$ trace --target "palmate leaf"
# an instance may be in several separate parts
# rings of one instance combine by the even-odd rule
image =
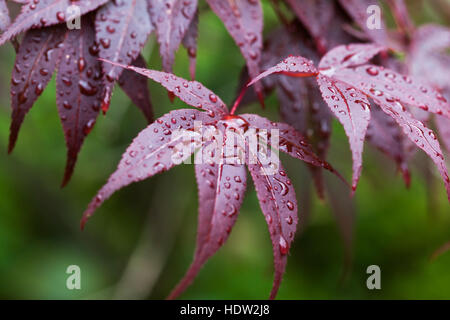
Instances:
[[[197,0],[162,0],[148,0],[149,10],[153,24],[155,25],[158,42],[160,45],[160,52],[162,59],[163,70],[167,72],[171,72],[175,53],[182,42],[185,35],[189,29],[192,22],[197,11]],[[193,27],[195,30],[195,21]]]
[[[137,58],[153,28],[147,8],[146,2],[142,0],[119,0],[109,2],[97,11],[95,23],[96,33],[95,37],[98,44],[99,57],[113,61],[126,64],[130,64]],[[105,113],[109,106],[110,97],[115,81],[118,80],[123,69],[110,64],[103,64],[105,88],[102,109]]]
[[[20,13],[13,22],[0,37],[0,45],[4,44],[4,43],[20,33],[32,28],[37,28],[49,26],[65,22],[70,18],[67,10],[70,6],[75,5],[80,9],[80,14],[83,15],[95,9],[109,1],[110,0],[39,0],[35,1],[30,1],[23,5]]]
[[[286,264],[287,255],[293,239],[298,219],[295,192],[275,154],[269,163],[261,160],[260,153],[267,155],[269,148],[276,148],[294,157],[313,165],[320,166],[340,176],[329,164],[316,156],[304,137],[289,125],[282,123],[274,123],[260,116],[247,114],[238,116],[228,112],[224,103],[213,93],[198,82],[185,80],[167,73],[113,63],[118,66],[133,70],[158,82],[183,101],[197,109],[175,110],[161,117],[145,129],[137,136],[124,154],[117,169],[90,203],[83,216],[82,227],[97,208],[116,191],[130,183],[142,180],[169,169],[188,158],[198,149],[196,159],[202,157],[202,163],[195,162],[195,168],[199,191],[199,211],[197,245],[193,261],[185,276],[168,298],[175,298],[183,292],[192,281],[203,265],[225,242],[235,222],[246,188],[246,175],[244,165],[248,167],[254,182],[262,210],[268,223],[274,252],[275,277],[270,297],[276,296]],[[266,132],[257,148],[252,148],[245,135],[249,132]],[[273,145],[271,135],[275,128],[279,136],[279,145]],[[226,141],[231,141],[235,146],[231,157],[226,148]],[[185,129],[184,134],[172,136],[172,130]],[[201,131],[196,130],[196,121],[201,121]],[[211,134],[210,130],[222,135]],[[180,144],[185,145],[181,151]],[[204,138],[205,133],[210,135]]]
[[[348,121],[351,118],[339,118],[350,138],[350,145],[356,162],[359,158],[361,144],[356,145],[352,143],[352,139],[359,139],[364,140],[367,127],[367,120],[368,114],[357,115],[353,112],[352,103],[358,104],[368,112],[370,106],[365,96],[371,98],[383,111],[394,119],[413,143],[426,152],[436,165],[444,181],[450,202],[450,181],[445,164],[444,158],[435,134],[422,123],[414,118],[402,104],[409,104],[427,111],[450,117],[450,106],[442,95],[430,86],[425,85],[416,79],[400,75],[393,71],[369,64],[363,65],[376,54],[382,51],[382,47],[369,44],[355,44],[337,47],[326,54],[319,64],[319,72],[314,72],[314,66],[308,65],[307,59],[300,57],[289,57],[252,80],[249,85],[273,73],[281,73],[301,77],[315,75],[319,85],[324,93],[323,85],[334,86],[335,90],[323,95],[331,110],[338,109],[354,116],[350,122],[361,126],[362,130],[353,131],[354,137],[350,134]],[[357,162],[354,166],[352,189],[355,189],[359,172],[359,162]],[[414,92],[414,96],[409,94],[407,90]],[[332,97],[333,93],[338,100]]]

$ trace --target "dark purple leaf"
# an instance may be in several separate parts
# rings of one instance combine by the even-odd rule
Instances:
[[[342,124],[349,139],[350,147],[352,152],[353,164],[353,170],[352,189],[356,190],[362,167],[362,155],[364,140],[367,129],[370,119],[370,105],[365,95],[353,88],[348,86],[341,82],[335,81],[323,75],[319,75],[317,79],[323,98],[328,105],[330,109]]]
[[[0,46],[8,40],[22,32],[23,32],[31,28],[37,28],[62,23],[70,19],[70,12],[67,10],[70,6],[75,5],[79,7],[81,16],[95,9],[109,1],[110,0],[41,0],[37,1],[29,1],[29,3],[22,6],[21,11],[14,21],[0,37]]]
[[[228,31],[233,38],[235,42],[239,47],[248,67],[250,77],[253,78],[259,74],[260,70],[259,64],[261,58],[262,40],[263,18],[262,8],[259,0],[239,1],[207,0],[208,4],[215,13],[223,22]],[[260,96],[262,89],[261,84],[256,84],[256,90]]]
[[[269,133],[273,130],[278,130],[279,138],[279,145],[273,145],[272,147],[280,150],[295,158],[299,159],[315,166],[322,167],[334,173],[336,173],[329,163],[318,158],[314,153],[306,138],[289,125],[284,123],[276,123],[255,114],[244,114],[240,116],[247,121],[252,128],[260,130],[265,130]],[[270,145],[270,137],[268,137],[269,142]]]
[[[285,123],[274,123],[256,115],[246,115],[238,116],[228,112],[222,101],[198,82],[188,81],[166,73],[113,63],[147,76],[161,84],[185,102],[198,108],[204,108],[207,112],[194,109],[176,110],[162,117],[141,132],[124,154],[118,167],[88,206],[82,220],[82,226],[98,207],[117,190],[131,183],[145,179],[155,174],[165,171],[187,159],[197,149],[201,148],[196,157],[207,155],[206,162],[195,163],[199,188],[200,203],[198,241],[193,263],[185,276],[169,297],[174,299],[187,288],[208,258],[218,250],[227,238],[240,207],[245,189],[245,176],[244,163],[248,166],[254,181],[262,209],[268,223],[274,249],[275,279],[270,297],[274,298],[278,290],[285,267],[287,254],[293,238],[297,222],[297,206],[295,194],[291,183],[281,165],[277,153],[271,148],[277,148],[296,158],[327,169],[339,176],[328,163],[318,158],[300,133]],[[173,136],[172,129],[185,129],[184,133]],[[279,133],[280,137],[279,142],[271,139]],[[202,132],[197,130],[199,124],[194,121],[200,121]]]
[[[411,114],[398,102],[388,102],[382,98],[372,97],[372,98],[382,109],[385,112],[393,118],[403,130],[404,134],[420,148],[425,152],[426,152],[436,165],[444,181],[449,201],[450,201],[450,178],[449,178],[443,154],[440,148],[439,142],[434,132],[426,127],[423,123],[413,118]]]
[[[300,56],[291,56],[286,58],[281,62],[265,71],[254,78],[251,81],[247,86],[250,86],[262,79],[272,74],[282,74],[297,77],[307,77],[314,76],[318,74],[318,72],[314,65],[314,63],[310,60]]]
[[[319,68],[323,71],[322,69],[327,69],[346,68],[363,64],[367,62],[375,56],[382,51],[386,50],[386,48],[378,45],[370,44],[350,44],[348,45],[342,45],[335,48],[329,51],[321,60],[319,64]]]
[[[124,65],[105,60],[104,61],[139,73],[159,83],[176,96],[189,105],[193,106],[200,109],[207,110],[213,113],[225,114],[227,111],[226,107],[223,101],[211,91],[205,87],[200,83],[196,81],[188,81],[168,73],[137,67]]]
[[[391,70],[381,67],[373,65],[366,65],[349,69],[341,69],[333,75],[334,78],[355,87],[367,95],[374,96],[390,100],[394,99],[413,106],[421,108],[422,110],[450,117],[450,106],[445,98],[436,90],[417,79],[407,76],[401,75]]]
[[[273,285],[269,299],[274,299],[278,291],[287,262],[287,255],[291,246],[295,233],[298,220],[297,211],[298,210],[295,192],[287,175],[280,163],[276,172],[267,172],[265,167],[259,162],[255,160],[256,164],[247,164],[254,183],[261,209],[265,217],[268,226],[273,248],[274,260],[274,270],[275,272]],[[251,154],[256,160],[257,156]]]
[[[146,2],[142,0],[128,0],[126,1],[111,1],[97,11],[95,24],[96,32],[96,39],[98,44],[99,56],[104,59],[125,64],[129,64],[137,58],[147,39],[148,35],[152,32],[153,28],[147,8]],[[102,108],[103,112],[107,111],[114,83],[119,77],[123,69],[114,65],[107,63],[103,63],[103,69],[105,76],[105,89]]]
[[[191,283],[206,261],[226,242],[238,215],[243,200],[246,187],[246,173],[245,166],[240,164],[231,165],[223,163],[217,164],[213,162],[209,163],[204,160],[207,156],[206,152],[199,151],[197,156],[198,162],[201,154],[203,164],[195,164],[195,169],[198,188],[199,205],[199,209],[197,233],[197,244],[193,262],[183,278],[169,296],[169,299],[173,299],[180,295]]]
[[[179,109],[171,112],[163,116],[143,130],[139,134],[133,141],[124,154],[116,170],[110,177],[107,182],[100,190],[89,205],[83,216],[82,223],[82,227],[97,208],[116,191],[134,182],[140,181],[167,170],[189,158],[194,151],[196,147],[201,147],[198,144],[199,133],[194,132],[194,121],[200,121],[204,124],[214,121],[207,113],[194,109]],[[172,135],[172,130],[177,130],[179,129],[191,130],[189,135]],[[188,146],[182,150],[176,150],[180,144],[184,144]]]
[[[82,22],[83,26],[80,30],[71,30],[67,32],[63,45],[62,59],[59,64],[56,80],[57,98],[57,103],[59,115],[61,120],[65,135],[66,144],[68,149],[66,168],[62,185],[66,185],[70,179],[74,169],[78,153],[86,136],[90,133],[94,126],[100,109],[101,101],[101,95],[103,86],[101,64],[97,57],[97,52],[91,49],[95,44],[95,31],[93,18],[93,14],[83,16]]]
[[[12,119],[8,149],[10,153],[15,145],[20,127],[26,114],[32,107],[34,103],[43,91],[50,80],[61,55],[61,45],[65,31],[63,27],[52,27],[44,29],[31,30],[26,33],[21,43],[19,50],[17,54],[14,68],[12,72],[11,92]]]
[[[189,68],[190,72],[191,80],[195,80],[196,64],[197,47],[198,27],[198,17],[199,15],[197,10],[186,32],[182,41],[183,45],[187,50],[189,58]]]
[[[150,93],[148,87],[148,81],[146,77],[142,75],[131,70],[125,69],[122,73],[120,77],[118,82],[123,91],[125,92],[132,101],[144,114],[146,118],[149,123],[153,121],[153,110],[150,99]],[[133,65],[140,68],[146,68],[146,63],[143,57],[140,55],[133,61]]]
[[[152,21],[156,29],[157,37],[160,47],[160,53],[162,58],[163,70],[167,72],[171,72],[175,53],[179,47],[197,11],[197,0],[192,0],[188,1],[184,0],[149,0],[149,9]]]

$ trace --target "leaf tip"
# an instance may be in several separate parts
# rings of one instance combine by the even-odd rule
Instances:
[[[111,91],[109,86],[107,86],[106,88],[105,86],[105,91],[103,99],[102,98],[101,109],[104,116],[106,113],[109,109],[111,98]]]
[[[89,220],[89,215],[83,215],[83,216],[80,222],[80,230],[83,231],[84,231],[88,218]]]
[[[8,145],[7,153],[10,154],[11,154],[14,149],[14,147],[15,143],[11,143],[11,141]]]
[[[175,98],[175,94],[171,91],[168,91],[168,97],[171,103],[173,103]]]

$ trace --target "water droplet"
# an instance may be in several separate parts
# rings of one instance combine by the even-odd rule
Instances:
[[[78,60],[78,68],[79,72],[83,72],[85,68],[86,64],[86,62],[84,58],[80,57]]]
[[[372,88],[369,90],[373,95],[378,96],[382,96],[383,94],[384,93],[379,90]]]
[[[64,22],[65,20],[65,14],[63,12],[59,11],[56,14],[57,20],[60,22]]]
[[[135,156],[136,158],[137,152],[138,151],[133,150],[132,149],[129,153],[130,157],[134,158]]]
[[[371,66],[367,68],[366,71],[369,75],[373,76],[377,76],[379,73],[378,69],[376,67],[372,66]]]
[[[286,203],[287,208],[292,211],[292,209],[293,211],[295,207],[293,203],[292,203],[289,199]]]
[[[40,82],[35,88],[35,93],[36,95],[40,95],[43,92],[44,88],[42,84]]]
[[[111,41],[110,39],[109,39],[104,38],[100,39],[100,42],[102,46],[106,49],[110,47]]]
[[[81,93],[87,96],[92,96],[96,94],[97,92],[97,87],[94,86],[88,82],[84,80],[80,80],[78,84],[79,85],[79,89]]]
[[[290,226],[293,222],[293,220],[292,216],[288,216],[286,219],[286,221]]]
[[[69,103],[68,101],[64,101],[63,103],[63,107],[68,110],[72,109],[72,107]]]
[[[90,119],[85,125],[83,128],[83,131],[85,135],[88,135],[91,131],[93,128],[95,124],[95,119]]]
[[[40,71],[39,71],[42,76],[45,76],[49,74],[49,70],[45,68],[41,68]]]
[[[209,99],[212,103],[216,103],[217,101],[217,96],[213,94],[211,94],[209,95]]]
[[[289,249],[288,246],[288,245],[284,237],[282,236],[280,236],[279,241],[279,246],[280,252],[282,255],[286,255],[287,254]]]

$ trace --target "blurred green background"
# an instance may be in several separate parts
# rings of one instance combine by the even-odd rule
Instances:
[[[197,189],[192,165],[183,165],[143,182],[132,185],[117,193],[101,207],[89,222],[85,231],[80,231],[79,220],[88,203],[115,168],[123,152],[136,134],[146,126],[145,120],[120,89],[116,87],[108,116],[99,116],[96,127],[87,139],[80,155],[73,179],[66,188],[60,189],[66,154],[64,139],[55,104],[55,84],[53,80],[28,115],[21,130],[18,143],[12,155],[6,154],[10,120],[9,80],[14,60],[12,45],[0,47],[0,149],[4,153],[0,158],[0,298],[67,299],[120,298],[163,299],[183,275],[192,259],[195,242],[197,211]],[[443,185],[432,166],[423,164],[424,156],[419,151],[412,164],[413,177],[411,188],[407,191],[393,163],[366,143],[362,178],[352,205],[345,191],[340,211],[344,216],[344,229],[354,224],[352,271],[342,280],[345,257],[344,244],[330,204],[318,200],[310,188],[310,176],[304,165],[298,161],[282,158],[294,183],[299,202],[301,228],[292,247],[285,276],[278,295],[278,299],[307,299],[450,298],[450,251],[431,261],[432,252],[450,239],[450,212]],[[272,250],[268,232],[253,188],[250,184],[236,225],[227,243],[206,265],[193,284],[181,297],[188,299],[264,299],[268,297],[272,283]],[[236,92],[239,74],[244,63],[239,51],[217,17],[210,10],[201,14],[197,72],[197,79],[218,94],[226,103],[231,104]],[[347,139],[340,124],[334,123],[329,161],[347,177],[351,177],[351,159]],[[428,1],[409,1],[413,8],[412,13],[418,23],[448,23],[448,16],[433,8]],[[160,116],[172,109],[185,107],[178,99],[171,104],[164,89],[152,81],[150,85],[155,115]],[[373,264],[381,266],[381,290],[370,291],[366,287],[366,268]],[[269,96],[264,112],[258,105],[248,106],[244,112],[257,112],[274,120],[278,119],[278,104],[275,96]],[[81,267],[81,290],[67,290],[66,285],[66,268],[73,264]],[[153,34],[143,52],[150,68],[161,69],[161,63]],[[177,53],[175,74],[188,78],[188,60],[184,48]],[[278,26],[277,17],[264,0],[265,33]],[[343,187],[332,176],[326,177],[337,190]]]

